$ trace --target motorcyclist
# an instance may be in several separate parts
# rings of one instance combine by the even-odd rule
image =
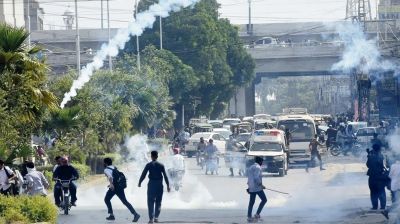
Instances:
[[[179,148],[174,148],[173,151],[174,154],[172,158],[172,164],[173,170],[178,171],[185,171],[185,162],[184,158],[179,152]]]
[[[68,164],[68,158],[62,156],[61,161],[61,165],[57,168],[53,174],[53,179],[58,179],[63,181],[74,180],[75,180],[79,179],[79,175],[76,169],[72,166]],[[61,201],[60,200],[62,192],[62,187],[61,183],[57,181],[54,188],[54,194],[55,202],[57,206],[60,206]],[[71,204],[72,206],[76,206],[77,196],[76,197],[77,190],[76,185],[71,181],[70,184],[69,189],[71,196]]]
[[[344,155],[347,155],[348,151],[350,151],[352,149],[354,141],[355,141],[355,135],[354,131],[353,126],[349,124],[347,127],[346,132],[345,147],[343,148],[344,150]]]
[[[201,137],[200,140],[199,144],[197,146],[197,155],[196,157],[198,166],[199,165],[201,165],[200,163],[200,159],[203,152],[204,154],[204,149],[206,148],[206,144],[203,137]]]
[[[327,138],[326,145],[329,150],[329,146],[330,147],[332,142],[335,141],[336,136],[338,131],[331,126],[333,125],[329,125],[327,131],[326,130]]]
[[[168,174],[172,187],[178,190],[181,185],[182,180],[185,172],[185,162],[184,158],[179,152],[179,148],[173,148],[173,154],[175,154],[171,157],[170,166],[168,169]]]
[[[336,140],[337,144],[339,144],[342,148],[345,147],[346,135],[344,126],[340,126],[338,132],[337,130]]]

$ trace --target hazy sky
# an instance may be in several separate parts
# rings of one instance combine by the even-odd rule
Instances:
[[[258,23],[295,22],[304,21],[331,21],[343,19],[345,15],[346,0],[252,0],[252,22]],[[39,0],[45,12],[45,28],[47,29],[51,26],[55,29],[64,29],[62,15],[70,5],[70,10],[74,12],[74,3],[70,0]],[[82,1],[78,3],[79,25],[83,28],[101,28],[101,5],[100,1]],[[228,18],[235,24],[243,24],[248,22],[248,0],[217,0],[221,5],[220,11],[221,17]],[[125,27],[132,15],[134,7],[134,0],[110,0],[110,19],[111,27]],[[371,0],[373,17],[375,17],[375,10],[376,0]],[[106,18],[106,3],[104,0],[104,27],[107,27]]]

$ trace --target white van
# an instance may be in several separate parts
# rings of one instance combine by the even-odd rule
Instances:
[[[250,146],[246,155],[247,161],[246,165],[250,165],[254,163],[254,157],[261,157],[264,159],[263,163],[261,167],[263,172],[276,173],[282,177],[287,174],[288,168],[287,150],[285,143],[285,135],[283,131],[276,129],[262,129],[254,131],[250,141]]]
[[[289,151],[291,160],[302,160],[310,158],[309,151],[309,144],[314,137],[316,133],[316,126],[313,118],[306,114],[289,114],[287,115],[283,115],[278,118],[277,127],[280,128],[284,127],[285,130],[288,129],[290,133],[289,142]]]

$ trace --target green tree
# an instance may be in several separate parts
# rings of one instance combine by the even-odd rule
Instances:
[[[200,99],[201,103],[197,108],[201,114],[212,115],[217,116],[225,107],[227,101],[231,99],[236,89],[249,83],[253,79],[255,66],[251,57],[247,54],[239,37],[237,28],[231,25],[228,20],[219,18],[218,13],[219,6],[216,0],[202,0],[193,7],[186,8],[178,12],[171,13],[171,15],[163,20],[163,34],[164,42],[163,47],[179,57],[182,62],[192,68],[198,81],[197,85],[189,91],[187,95],[189,99],[185,99],[186,104],[193,103],[194,99]],[[145,31],[141,38],[140,46],[159,45],[159,24],[157,21],[154,27]],[[126,45],[125,52],[130,53],[136,53],[136,39],[132,38],[130,42]],[[139,9],[143,11],[158,0],[149,0],[140,2]],[[189,110],[188,114],[193,115]]]

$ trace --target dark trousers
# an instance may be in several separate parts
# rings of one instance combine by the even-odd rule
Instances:
[[[307,166],[307,168],[310,168],[312,164],[316,157],[318,159],[320,164],[320,168],[322,169],[322,159],[320,154],[317,150],[317,152],[312,152],[311,154],[311,158]]]
[[[11,194],[11,188],[13,187],[9,187],[9,188],[5,190],[1,189],[0,190],[0,194],[3,195],[9,196],[13,194]]]
[[[60,183],[57,183],[54,188],[54,194],[55,202],[58,206],[60,204],[61,200],[62,196],[63,198],[62,191],[62,187]],[[77,195],[76,197],[77,190],[76,186],[71,181],[69,188],[70,193],[71,197],[71,203],[73,203],[77,201]]]
[[[386,207],[386,198],[385,185],[383,181],[375,179],[370,177],[369,179],[370,197],[373,209],[378,209],[378,200],[380,201],[381,209],[385,209]]]
[[[135,215],[137,214],[132,205],[127,201],[124,191],[124,189],[117,189],[113,190],[109,189],[106,194],[104,200],[107,207],[108,211],[109,214],[113,214],[112,204],[111,203],[111,199],[116,195],[121,201],[129,210],[131,213],[131,214]]]
[[[263,208],[267,202],[267,199],[265,194],[264,191],[260,191],[258,192],[250,192],[250,198],[248,208],[248,217],[250,218],[252,217],[252,213],[253,207],[255,203],[256,198],[257,194],[261,200],[256,214],[259,216]]]
[[[153,218],[158,218],[160,214],[161,210],[161,206],[163,194],[163,187],[162,180],[160,181],[154,181],[150,180],[148,184],[147,199],[149,218],[151,220],[153,220]]]

